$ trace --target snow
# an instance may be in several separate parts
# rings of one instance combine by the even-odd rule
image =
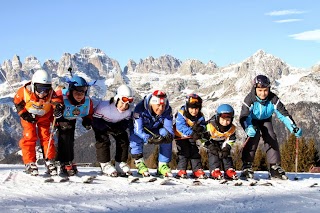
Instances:
[[[161,213],[173,212],[177,213],[188,212],[198,213],[207,212],[309,212],[319,212],[320,204],[320,193],[319,186],[308,187],[312,184],[320,182],[320,174],[310,173],[297,173],[298,181],[293,181],[296,173],[288,173],[290,180],[286,181],[277,181],[271,180],[274,186],[248,186],[245,182],[244,186],[223,185],[214,180],[202,180],[203,186],[194,186],[187,184],[192,180],[183,180],[184,183],[174,181],[167,185],[159,185],[160,180],[152,183],[128,183],[126,178],[113,178],[99,175],[99,169],[92,167],[79,167],[80,173],[84,175],[98,175],[92,184],[84,184],[79,177],[71,177],[71,181],[63,183],[43,183],[43,177],[33,177],[23,173],[23,165],[8,165],[0,164],[0,198],[1,212],[124,212],[146,212]],[[256,172],[255,175],[263,179],[267,178],[267,172]],[[40,166],[40,174],[44,174],[45,168]]]

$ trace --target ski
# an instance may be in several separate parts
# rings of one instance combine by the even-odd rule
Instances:
[[[309,186],[310,188],[315,187],[319,186],[318,185],[318,183],[314,183]]]

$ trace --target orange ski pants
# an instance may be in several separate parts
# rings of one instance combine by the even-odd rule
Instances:
[[[53,136],[51,139],[50,145],[49,149],[48,146],[50,138],[50,126],[51,122],[48,116],[43,116],[38,118],[36,123],[31,123],[26,121],[21,118],[21,124],[23,128],[23,136],[21,140],[19,141],[19,145],[22,151],[22,157],[24,164],[27,164],[32,162],[36,162],[36,144],[39,136],[39,138],[41,147],[43,147],[44,155],[49,154],[44,158],[47,159],[54,159],[55,157],[55,149]]]

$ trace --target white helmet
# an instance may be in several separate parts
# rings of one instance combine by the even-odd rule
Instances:
[[[122,98],[123,97],[132,98],[133,101],[133,92],[130,87],[129,87],[126,85],[122,85],[118,87],[117,92],[115,97],[114,98],[116,102],[117,100]]]
[[[34,92],[35,92],[35,84],[43,84],[47,85],[51,87],[52,81],[51,76],[44,70],[38,70],[33,74],[31,84],[31,91]]]

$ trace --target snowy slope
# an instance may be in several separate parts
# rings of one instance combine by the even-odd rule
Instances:
[[[71,178],[72,181],[64,183],[44,183],[42,177],[32,177],[22,172],[24,166],[18,165],[0,165],[0,200],[1,212],[134,212],[138,212],[142,213],[147,212],[160,213],[173,212],[177,213],[188,212],[198,213],[209,212],[319,212],[320,204],[320,186],[309,187],[311,184],[316,183],[320,184],[320,174],[302,173],[298,173],[299,181],[273,181],[273,186],[244,186],[222,185],[213,180],[204,180],[202,186],[191,186],[184,183],[173,182],[169,185],[159,185],[159,181],[151,183],[133,183],[129,184],[125,178],[113,178],[102,176],[98,176],[92,184],[87,184],[81,183],[79,178]],[[86,167],[78,168],[83,175],[97,175],[99,171],[98,168]],[[255,174],[262,178],[267,178],[267,172],[258,172]],[[289,173],[289,178],[294,179],[295,173]],[[44,174],[44,168],[40,166],[40,173]]]

